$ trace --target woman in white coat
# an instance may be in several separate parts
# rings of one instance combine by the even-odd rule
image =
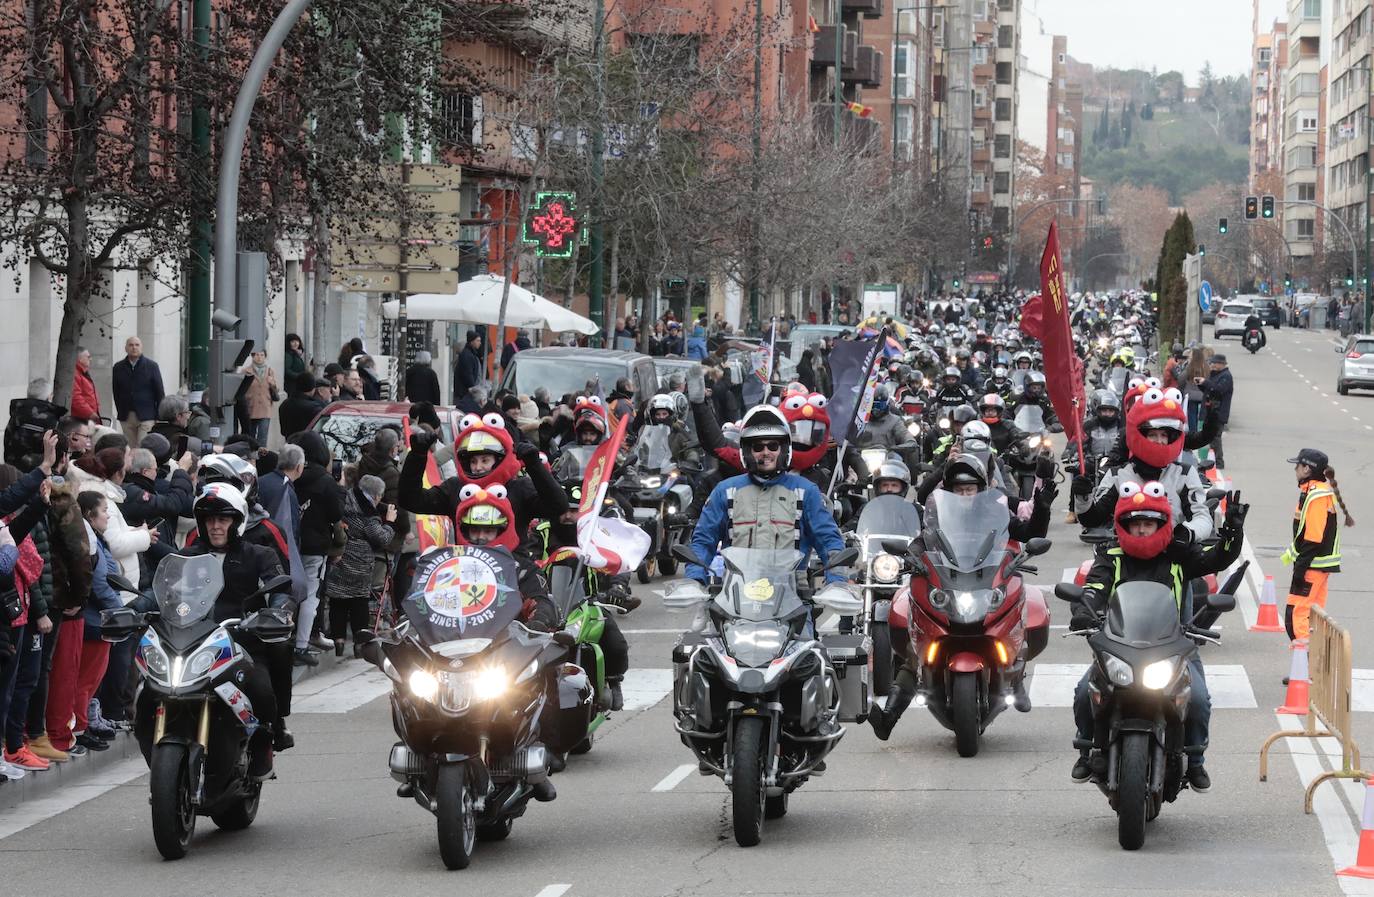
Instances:
[[[145,526],[129,527],[120,509],[127,497],[122,484],[127,468],[127,449],[110,447],[76,461],[73,475],[78,478],[78,492],[98,492],[106,497],[109,520],[104,536],[110,551],[124,578],[137,586],[140,577],[139,555],[148,549],[158,535]],[[126,605],[137,596],[121,592],[120,596]]]

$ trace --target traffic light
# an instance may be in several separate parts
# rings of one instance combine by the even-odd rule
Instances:
[[[1205,245],[1199,243],[1197,254],[1200,256],[1205,256]]]
[[[1224,235],[1228,233],[1228,219],[1225,217],[1220,217],[1218,224],[1218,233]]]
[[[994,247],[994,237],[991,235],[985,235],[982,240],[982,246],[984,250],[992,250]]]
[[[1291,274],[1285,271],[1284,278],[1284,286],[1286,290],[1292,287],[1292,281]]]
[[[961,286],[961,281],[960,276],[956,274],[953,278],[952,282],[954,289],[959,289]]]
[[[1262,217],[1265,219],[1273,219],[1275,214],[1275,197],[1271,195],[1265,195],[1262,199]]]
[[[1247,196],[1245,202],[1245,218],[1252,221],[1258,217],[1258,198],[1255,196]]]
[[[1354,278],[1352,269],[1347,269],[1345,279],[1345,285],[1348,287],[1353,287],[1354,283]]]

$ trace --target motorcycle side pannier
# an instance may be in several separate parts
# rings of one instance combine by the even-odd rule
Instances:
[[[834,665],[840,698],[839,705],[839,719],[843,722],[856,722],[866,718],[869,708],[870,698],[869,641],[866,636],[859,634],[827,634],[820,641]]]

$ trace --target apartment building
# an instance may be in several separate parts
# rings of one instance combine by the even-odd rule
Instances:
[[[1324,141],[1320,132],[1322,113],[1323,33],[1322,0],[1287,0],[1288,61],[1283,71],[1284,108],[1281,163],[1283,175],[1283,200],[1320,202],[1323,176],[1319,155]],[[1282,223],[1284,232],[1295,258],[1310,258],[1314,253],[1321,230],[1318,211],[1314,206],[1285,205]]]
[[[1374,3],[1369,0],[1346,0],[1332,4],[1330,31],[1332,37],[1328,68],[1328,84],[1325,122],[1322,135],[1325,139],[1325,205],[1348,226],[1350,233],[1360,234],[1364,226],[1370,151],[1370,95],[1371,32],[1374,21]],[[1345,235],[1331,234],[1332,238],[1347,242]]]
[[[997,0],[995,7],[995,53],[992,92],[993,104],[993,196],[990,222],[992,230],[998,234],[1009,234],[1014,224],[1014,191],[1015,187],[1018,97],[1018,65],[1021,25],[1020,8],[1022,0]]]
[[[874,88],[864,83],[860,103],[873,109],[872,118],[877,121],[882,145],[874,151],[890,153],[895,167],[913,167],[918,175],[923,177],[929,174],[931,163],[932,56],[935,30],[931,27],[934,11],[922,0],[892,0],[884,4],[879,18],[865,23],[864,40],[878,49],[879,54],[891,60],[890,79]]]

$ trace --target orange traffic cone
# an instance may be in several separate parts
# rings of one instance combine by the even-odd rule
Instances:
[[[1374,780],[1364,779],[1365,791],[1360,834],[1355,864],[1337,871],[1337,875],[1374,879]]]
[[[1292,642],[1292,659],[1288,685],[1284,705],[1276,709],[1275,713],[1299,715],[1308,714],[1309,692],[1308,645],[1306,640],[1300,639]]]
[[[1254,632],[1284,632],[1285,630],[1278,617],[1274,583],[1272,575],[1266,575],[1259,599],[1257,620],[1248,630]]]

